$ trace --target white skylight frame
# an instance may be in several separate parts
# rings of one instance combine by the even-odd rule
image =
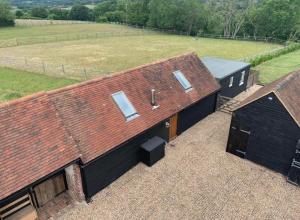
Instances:
[[[134,107],[127,97],[125,93],[122,91],[120,91],[113,94],[112,93],[112,97],[114,101],[126,119],[128,121],[129,121],[138,117],[139,115]]]
[[[174,74],[174,75],[177,80],[181,85],[186,92],[191,91],[193,88],[191,84],[187,79],[183,73],[179,70],[176,71],[172,73]]]

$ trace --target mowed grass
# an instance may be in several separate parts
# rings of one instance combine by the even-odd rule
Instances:
[[[300,50],[297,50],[297,51],[275,58],[260,65],[254,68],[260,72],[260,81],[265,84],[269,83],[293,71],[300,69]]]
[[[60,78],[56,78],[38,74],[7,68],[0,67],[0,102],[6,101],[18,98],[35,93],[41,91],[45,91],[54,89],[66,86],[78,82],[75,80]]]
[[[20,26],[4,28],[0,28],[0,40],[9,40],[13,38],[34,38],[38,37],[57,36],[81,34],[88,34],[105,32],[106,33],[123,33],[121,32],[139,33],[142,31],[139,29],[128,27],[122,25],[100,24],[94,23],[96,24],[69,24],[55,25],[33,26]]]
[[[43,61],[47,63],[61,65],[59,64],[99,71],[99,73],[110,73],[134,67],[161,59],[170,57],[189,52],[196,52],[200,57],[205,56],[213,56],[238,60],[250,57],[272,50],[281,46],[277,44],[272,44],[260,42],[255,42],[201,38],[197,38],[186,36],[171,35],[159,33],[152,33],[148,35],[124,36],[110,36],[99,38],[80,40],[20,46],[0,49],[0,56],[19,58],[23,60],[27,57],[29,61]],[[102,27],[114,29],[115,25],[105,25]],[[55,26],[48,26],[48,29],[54,28],[58,32]],[[115,27],[120,29],[120,24]]]

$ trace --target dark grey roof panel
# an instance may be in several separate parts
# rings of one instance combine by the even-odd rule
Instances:
[[[231,74],[250,66],[250,65],[251,64],[240,61],[227,60],[225,59],[210,57],[205,57],[201,59],[202,61],[209,70],[214,76],[214,77],[218,79],[222,79]]]

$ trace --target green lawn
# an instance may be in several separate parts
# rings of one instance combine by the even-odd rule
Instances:
[[[55,25],[33,26],[18,26],[14,27],[0,28],[1,33],[0,36],[0,40],[8,40],[14,38],[31,38],[40,37],[59,36],[77,34],[81,34],[102,33],[100,32],[107,33],[120,33],[124,32],[139,33],[142,31],[140,29],[132,28],[121,25],[100,24],[94,23],[96,24],[71,24]]]
[[[201,38],[197,38],[186,36],[171,35],[155,32],[147,32],[142,35],[138,34],[142,30],[119,25],[103,24],[72,24],[70,25],[52,25],[37,27],[19,27],[15,30],[11,29],[7,29],[5,33],[6,37],[19,36],[40,36],[44,35],[49,36],[53,34],[72,34],[87,33],[111,31],[111,32],[126,31],[133,33],[133,36],[108,36],[104,37],[79,40],[61,41],[49,43],[27,45],[15,47],[0,48],[0,57],[10,57],[24,61],[25,56],[28,62],[43,62],[60,66],[63,64],[71,68],[84,68],[93,72],[93,77],[105,73],[110,73],[131,68],[161,59],[170,57],[189,52],[196,52],[200,57],[205,56],[213,56],[232,59],[242,59],[252,57],[267,52],[276,48],[281,47],[281,45],[262,42],[257,42]],[[18,66],[14,66],[10,61],[6,66],[14,68],[21,68]],[[41,66],[36,63],[35,66]]]
[[[0,44],[7,40],[14,42],[15,38],[26,43],[28,41],[28,45],[0,48],[0,63],[4,66],[16,69],[21,69],[39,73],[48,70],[46,73],[51,75],[66,75],[73,78],[79,72],[82,76],[83,68],[87,70],[87,74],[89,78],[100,76],[107,73],[112,73],[141,65],[161,59],[189,52],[196,52],[200,57],[205,56],[213,56],[234,59],[242,59],[250,57],[281,47],[281,45],[261,42],[256,42],[199,38],[184,36],[170,35],[158,32],[144,31],[140,29],[130,28],[125,26],[108,24],[69,24],[67,25],[51,25],[27,27],[1,28],[0,33]],[[77,82],[74,80],[58,78],[9,69],[4,68],[0,68],[0,101],[12,99],[43,90],[49,90]],[[65,36],[89,35],[93,36],[97,32],[101,37],[92,37],[89,39],[75,39],[69,40]],[[40,43],[41,38],[51,41],[56,41],[51,43]]]
[[[9,100],[22,97],[31,94],[41,91],[45,91],[54,89],[66,86],[77,82],[78,81],[68,79],[58,78],[51,77],[47,76],[23,71],[0,67],[0,102]]]
[[[300,50],[297,50],[297,51],[275,58],[260,65],[254,68],[260,72],[260,81],[265,84],[269,83],[289,73],[298,69],[300,69]]]

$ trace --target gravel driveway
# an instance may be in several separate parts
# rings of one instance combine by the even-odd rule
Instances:
[[[98,193],[90,204],[77,204],[64,210],[57,218],[62,220],[95,219],[131,219],[213,219],[300,219],[300,189],[286,182],[285,178],[281,175],[225,152],[227,139],[231,116],[220,112],[216,112],[194,126],[169,144],[166,149],[166,157],[150,168],[140,163],[108,187]]]

